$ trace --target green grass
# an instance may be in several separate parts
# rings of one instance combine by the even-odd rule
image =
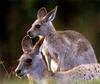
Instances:
[[[22,79],[16,78],[8,78],[10,79],[6,79],[0,80],[0,84],[29,84],[28,80],[27,79],[27,78]],[[64,83],[65,84],[100,84],[100,79],[96,80],[88,81],[82,82],[82,81],[75,83],[71,83],[73,82],[69,83]],[[54,81],[50,80],[49,80],[48,84],[55,84]],[[63,84],[63,83],[62,83],[62,84]]]
[[[97,80],[93,80],[83,81],[78,82],[75,84],[100,84],[100,79],[95,79]]]
[[[0,80],[0,84],[28,84],[28,80],[26,79],[13,78],[8,78],[10,79],[6,79]]]

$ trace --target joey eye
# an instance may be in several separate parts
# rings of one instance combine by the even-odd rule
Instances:
[[[26,59],[27,64],[28,63],[31,63],[32,61],[32,59]]]
[[[38,25],[35,25],[35,28],[40,28],[40,24],[36,24]]]

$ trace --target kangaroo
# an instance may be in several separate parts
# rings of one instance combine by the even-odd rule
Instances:
[[[36,84],[44,84],[44,82],[45,80],[47,82],[45,84],[48,84],[48,81],[51,77],[54,81],[54,83],[52,84],[75,84],[74,80],[75,81],[83,81],[96,79],[100,77],[100,64],[95,63],[93,64],[84,64],[74,67],[74,68],[67,71],[62,71],[51,73],[52,72],[48,71],[47,64],[44,58],[44,57],[40,51],[40,48],[43,42],[44,38],[40,39],[33,47],[32,41],[29,36],[25,36],[22,41],[22,49],[24,53],[22,55],[19,60],[19,63],[15,71],[17,75],[18,76],[20,77],[27,76],[29,80],[35,81]],[[43,82],[42,80],[44,80]]]
[[[70,30],[62,31],[56,31],[56,30],[53,25],[52,22],[54,19],[56,15],[57,9],[57,5],[55,8],[48,13],[47,12],[45,7],[40,8],[38,11],[37,16],[37,20],[33,23],[31,28],[27,31],[27,34],[32,38],[36,37],[36,36],[40,35],[44,37],[45,37],[45,41],[43,42],[41,50],[45,56],[48,66],[48,70],[50,70],[51,64],[51,60],[50,60],[51,58],[54,59],[55,63],[59,64],[57,65],[57,69],[53,70],[56,71],[61,71],[68,70],[72,68],[81,64],[84,64],[97,63],[96,57],[93,49],[90,43],[83,35],[78,32]],[[52,68],[51,70],[53,71]]]

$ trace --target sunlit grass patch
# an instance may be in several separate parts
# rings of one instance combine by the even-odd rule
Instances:
[[[12,78],[8,78],[10,79],[6,79],[0,80],[0,84],[28,84],[28,80],[26,79],[22,79]]]
[[[82,81],[78,81],[78,82],[72,84],[100,84],[100,77],[99,79],[91,80]]]
[[[16,78],[8,78],[10,79],[6,79],[0,80],[0,84],[29,84],[29,82],[27,78],[22,79]],[[67,82],[67,81],[63,83],[63,82],[60,84],[100,84],[100,79],[96,79],[96,80],[85,81],[81,81],[73,82],[73,79],[71,82]],[[54,80],[50,79],[49,81],[48,79],[48,83],[44,81],[43,83],[43,81],[39,84],[43,84],[41,83],[46,84],[56,84]],[[34,83],[33,82],[33,84],[34,84]]]
[[[100,84],[100,77],[99,79],[93,80],[88,82],[87,84]]]

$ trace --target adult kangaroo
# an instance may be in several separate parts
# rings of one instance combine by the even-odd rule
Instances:
[[[55,27],[53,26],[52,22],[54,19],[56,15],[57,7],[57,5],[55,8],[48,13],[47,14],[46,8],[43,7],[39,9],[37,15],[37,19],[32,25],[32,26],[27,32],[28,35],[33,38],[39,35],[43,36],[44,38],[45,36],[45,40],[42,45],[41,50],[44,54],[48,65],[48,69],[50,69],[50,67],[52,71],[57,71],[58,70],[62,71],[71,69],[72,68],[81,64],[84,64],[97,63],[96,57],[93,49],[90,43],[83,35],[78,32],[70,30],[62,31],[56,31]],[[57,65],[57,69],[53,70],[52,70],[51,65],[52,67],[51,59],[54,59],[55,63],[59,64]]]
[[[33,81],[35,81],[35,84],[81,84],[79,83],[81,82],[77,83],[74,82],[81,81],[82,84],[82,80],[84,82],[88,80],[92,80],[100,78],[100,64],[96,63],[90,64],[82,64],[71,69],[67,71],[62,71],[51,73],[47,68],[47,64],[44,57],[40,51],[40,48],[43,42],[44,38],[40,39],[34,46],[32,42],[32,41],[29,36],[25,36],[22,41],[22,45],[23,53],[19,60],[19,63],[15,71],[17,75],[18,76],[20,77],[27,76],[31,82],[33,84]],[[49,82],[52,78],[52,81],[54,81],[54,83],[49,83]],[[45,82],[47,83],[44,83]]]

